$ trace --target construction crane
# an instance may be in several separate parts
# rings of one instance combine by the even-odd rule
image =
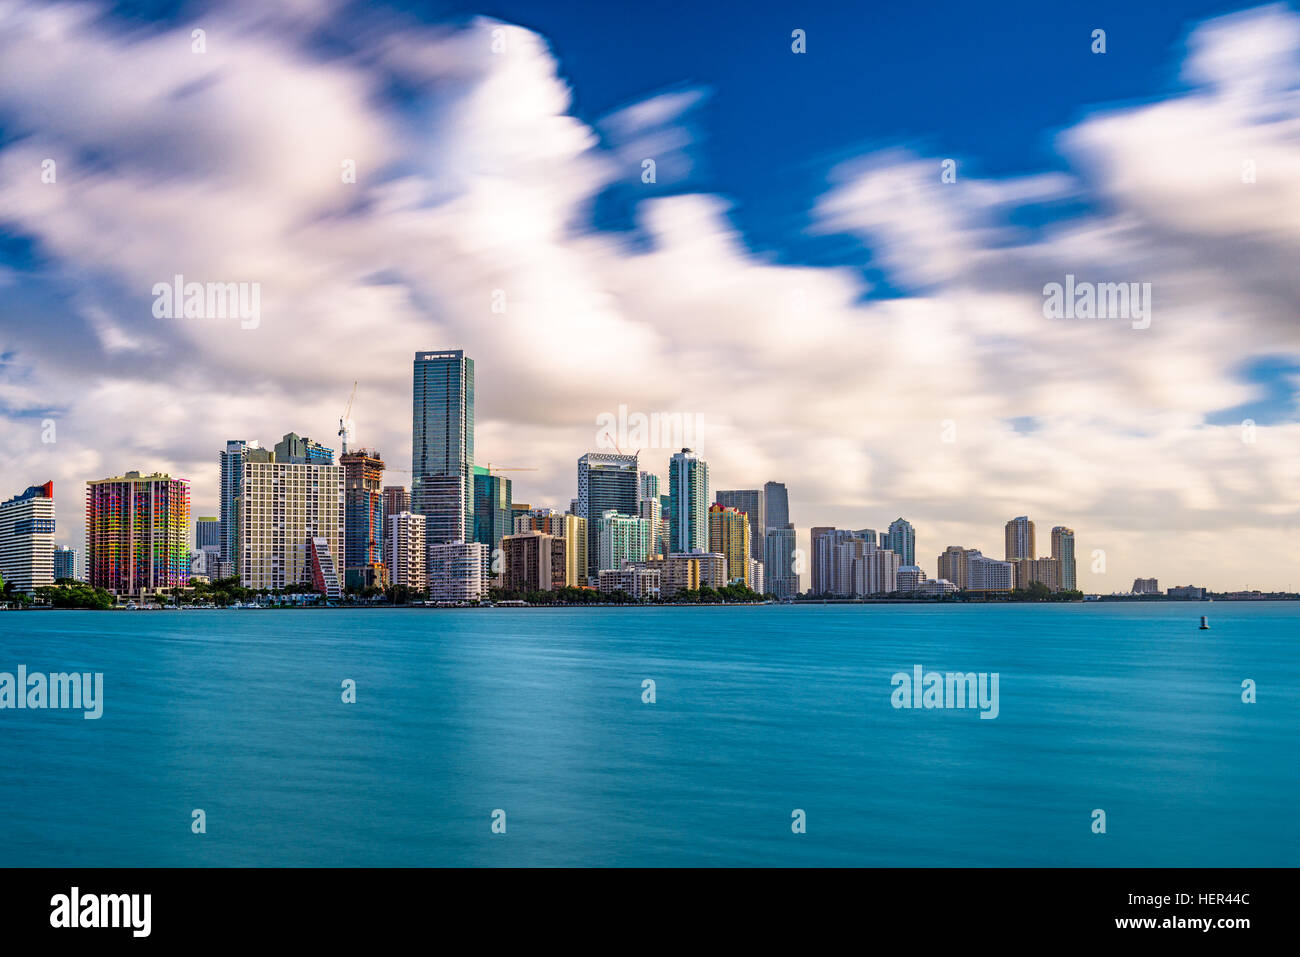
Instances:
[[[494,469],[491,463],[488,463],[486,467],[487,472],[491,473],[507,471],[537,471],[539,468],[531,467],[502,467]]]
[[[507,467],[495,468],[489,463],[485,469],[490,473],[494,473],[506,471],[536,471],[540,469],[533,467]],[[387,471],[403,473],[404,474],[410,474],[410,470],[394,467],[387,467]]]
[[[354,384],[353,389],[348,401],[344,414],[340,417],[338,435],[341,441],[341,454],[347,454],[348,424],[350,421],[350,415],[357,389],[358,382],[354,380]]]

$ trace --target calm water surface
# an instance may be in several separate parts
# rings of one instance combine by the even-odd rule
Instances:
[[[1300,654],[1300,603],[1150,603],[1052,606],[842,606],[717,608],[0,613],[0,670],[103,672],[105,712],[98,722],[69,711],[0,710],[0,865],[74,866],[253,865],[945,865],[1300,866]],[[972,710],[895,710],[890,676],[918,664],[929,670],[999,672],[1000,715],[987,721]],[[207,834],[190,833],[194,808],[206,811]],[[1107,834],[1090,831],[1095,807],[1107,812]],[[807,834],[790,832],[795,808],[807,812]],[[507,834],[491,833],[491,814],[505,809]],[[1258,703],[1242,703],[1241,683],[1257,682]],[[356,704],[341,702],[343,680],[356,681]],[[642,681],[656,681],[656,703],[642,704]]]

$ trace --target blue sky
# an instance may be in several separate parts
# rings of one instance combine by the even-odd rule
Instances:
[[[163,468],[192,479],[196,511],[213,510],[215,452],[230,437],[275,439],[288,430],[328,439],[355,379],[360,437],[399,467],[409,452],[409,357],[416,349],[464,347],[479,363],[479,450],[485,459],[537,466],[515,489],[518,500],[565,506],[597,416],[618,408],[693,412],[710,426],[700,443],[721,489],[786,481],[797,526],[883,527],[900,513],[915,523],[923,556],[960,543],[998,554],[1001,523],[1015,514],[1077,527],[1081,550],[1110,556],[1095,589],[1124,589],[1139,573],[1228,585],[1223,542],[1255,541],[1228,561],[1240,569],[1292,565],[1300,500],[1296,257],[1300,248],[1300,17],[1294,5],[1059,3],[875,5],[541,3],[362,5],[319,0],[50,5],[0,0],[0,289],[0,422],[8,432],[0,492],[55,478],[60,488],[134,468]],[[261,284],[266,319],[252,331],[208,321],[159,321],[151,311],[150,287],[174,276]],[[1042,313],[1043,285],[1065,277],[1152,285],[1155,321],[1145,332],[1118,322],[1060,324]],[[60,540],[78,542],[79,517],[62,509]],[[654,448],[645,463],[662,473],[671,450]],[[941,184],[940,162],[957,161],[957,183]],[[42,422],[58,422],[58,443],[39,441]],[[791,53],[793,29],[806,30],[807,54]],[[57,184],[39,179],[44,160],[58,161]],[[657,160],[658,182],[640,180],[645,157]],[[357,162],[356,182],[339,181],[342,159]],[[488,49],[496,29],[509,37],[504,56]],[[1106,54],[1091,52],[1093,29],[1106,30]],[[500,292],[511,306],[499,315],[485,305]],[[194,28],[206,30],[207,48],[191,50]]]

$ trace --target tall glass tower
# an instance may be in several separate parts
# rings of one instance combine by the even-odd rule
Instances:
[[[611,510],[622,516],[637,517],[639,509],[639,490],[640,486],[637,456],[614,453],[590,452],[578,459],[578,515],[587,520],[588,538],[588,578],[595,578],[599,569],[599,526],[605,512]]]
[[[709,483],[707,462],[694,450],[683,449],[671,457],[669,489],[670,501],[670,547],[672,552],[707,551],[709,531]]]
[[[426,516],[426,543],[431,545],[472,539],[474,530],[473,471],[474,449],[474,360],[465,357],[461,350],[416,353],[414,360],[411,505],[413,512]]]

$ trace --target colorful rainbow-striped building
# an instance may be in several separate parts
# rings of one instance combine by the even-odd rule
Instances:
[[[117,595],[140,596],[159,594],[189,584],[189,560],[190,490],[188,481],[163,474],[144,475],[133,471],[122,476],[87,482],[86,503],[86,566],[88,583]]]

